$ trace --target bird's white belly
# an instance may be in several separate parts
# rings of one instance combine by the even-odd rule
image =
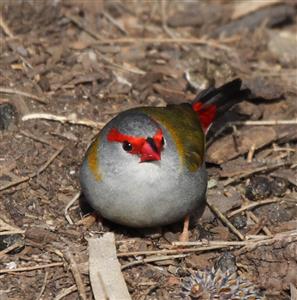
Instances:
[[[104,217],[117,223],[133,227],[152,227],[176,222],[187,214],[204,200],[206,181],[206,172],[204,166],[194,173],[178,170],[172,167],[164,167],[164,162],[152,162],[148,163],[138,163],[134,166],[129,168],[129,174],[126,170],[119,168],[105,176],[103,171],[104,181],[97,182],[89,172],[84,175],[94,182],[84,191],[93,207]]]

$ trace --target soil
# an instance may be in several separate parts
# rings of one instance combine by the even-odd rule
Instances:
[[[184,252],[193,246],[185,246],[179,251],[186,256],[125,267],[122,272],[132,299],[212,299],[208,289],[203,287],[203,293],[197,292],[197,282],[191,281],[189,291],[185,288],[187,280],[199,270],[209,280],[211,272],[222,271],[225,279],[232,273],[240,284],[248,282],[253,286],[255,299],[293,299],[297,284],[297,94],[297,8],[293,1],[214,1],[200,2],[162,1],[1,1],[0,27],[1,48],[0,61],[0,299],[84,299],[65,254],[66,250],[71,252],[78,267],[88,299],[94,299],[87,268],[88,254],[88,238],[110,232],[115,232],[117,253],[170,249],[175,249],[171,242],[177,241],[182,228],[181,222],[162,228],[147,230],[134,230],[114,224],[97,216],[96,222],[91,222],[83,195],[70,206],[67,216],[65,208],[80,190],[78,174],[87,147],[103,125],[121,111],[138,106],[161,106],[191,101],[199,91],[211,85],[218,86],[237,77],[242,78],[244,86],[251,89],[252,97],[234,107],[214,124],[207,136],[207,166],[209,175],[208,208],[199,220],[194,219],[190,232],[190,241],[203,241],[205,245],[212,241],[230,242],[257,238],[261,243]],[[150,255],[144,254],[118,257],[122,266]],[[230,221],[228,226],[220,216],[220,212]],[[227,284],[230,290],[235,281],[230,279]],[[211,284],[217,287],[217,283],[212,279]],[[241,295],[240,299],[253,299]]]

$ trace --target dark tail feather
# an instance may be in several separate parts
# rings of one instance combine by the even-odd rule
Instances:
[[[244,89],[241,89],[242,81],[238,78],[234,80],[229,82],[218,88],[211,87],[207,89],[200,92],[196,97],[192,104],[193,109],[198,113],[201,123],[206,130],[211,124],[215,118],[218,118],[228,110],[235,104],[240,102],[245,99],[247,99],[251,92],[248,88]]]

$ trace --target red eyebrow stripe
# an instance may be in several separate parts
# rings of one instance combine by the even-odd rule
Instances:
[[[107,136],[108,141],[111,142],[119,142],[130,141],[128,140],[132,137],[123,134],[121,133],[117,130],[113,128],[109,131],[109,132]]]
[[[136,137],[130,136],[120,133],[117,129],[113,128],[108,132],[107,139],[110,142],[122,142],[126,141],[132,145],[133,146],[133,150],[129,152],[132,154],[140,154],[141,148],[145,142],[146,139],[143,137]]]

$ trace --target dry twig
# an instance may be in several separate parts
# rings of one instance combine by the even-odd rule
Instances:
[[[107,11],[103,10],[103,12],[102,13],[105,18],[112,24],[122,33],[126,35],[128,35],[128,33],[124,27],[123,25],[122,25],[110,15]]]
[[[76,284],[80,298],[80,299],[85,300],[87,300],[86,292],[85,287],[83,282],[77,265],[73,255],[72,254],[69,250],[69,249],[64,252],[64,256],[68,263]]]
[[[37,176],[43,172],[55,159],[63,150],[64,148],[64,146],[60,146],[50,157],[41,167],[37,170],[36,175]]]
[[[48,264],[33,266],[23,267],[12,269],[0,269],[0,274],[10,273],[23,272],[36,270],[48,268],[55,267],[60,267],[64,265],[64,263],[62,262],[55,262],[57,263],[52,263]]]
[[[43,104],[47,104],[48,102],[42,98],[38,96],[34,95],[30,93],[25,92],[14,89],[2,87],[0,87],[0,93],[13,94],[22,96],[30,98]]]
[[[49,274],[47,270],[45,273],[44,281],[43,279],[43,284],[38,296],[37,296],[36,300],[40,300],[42,297],[42,295],[45,289],[47,283],[48,275]]]
[[[296,119],[286,120],[263,120],[253,121],[249,120],[245,121],[237,121],[229,122],[228,125],[231,126],[237,125],[254,126],[265,126],[284,125],[297,125],[297,117]]]
[[[258,247],[263,246],[271,245],[277,241],[283,240],[285,239],[291,241],[297,241],[297,230],[291,230],[293,231],[288,231],[280,233],[277,234],[269,238],[262,239],[256,240],[252,243],[250,243],[246,245],[242,248],[234,252],[235,256],[236,256],[240,255],[249,251],[251,251]]]
[[[91,120],[85,119],[78,119],[76,115],[77,114],[71,114],[67,116],[63,116],[55,115],[47,113],[33,113],[31,114],[27,114],[22,117],[22,121],[24,121],[36,119],[42,119],[64,123],[67,123],[75,125],[79,125],[96,128],[102,128],[105,124],[106,123],[99,122],[95,122]]]
[[[235,235],[241,240],[245,240],[245,238],[233,225],[223,214],[223,213],[220,212],[218,208],[217,208],[213,205],[208,202],[207,203],[207,204],[209,207],[218,217]]]
[[[258,229],[259,231],[257,233],[261,230],[263,230],[266,235],[271,236],[272,236],[272,234],[270,230],[269,231],[268,227],[262,224],[259,223],[261,223],[259,219],[252,211],[248,211],[247,214],[250,218],[251,220],[260,225],[259,229]],[[263,221],[262,222],[263,224]]]
[[[248,210],[255,207],[268,204],[282,201],[282,199],[267,199],[269,200],[264,200],[256,202],[254,202],[240,208],[229,213],[228,214],[228,218],[229,218],[246,210]]]
[[[13,33],[5,21],[1,13],[0,14],[0,27],[2,28],[6,35],[10,37],[10,38],[14,38],[15,37]]]
[[[158,256],[141,259],[140,259],[133,261],[121,266],[121,270],[123,270],[130,267],[142,264],[144,264],[152,262],[168,260],[170,259],[183,258],[189,256],[186,254],[180,254],[176,255],[172,255]]]
[[[190,248],[181,248],[177,249],[161,250],[138,251],[130,252],[126,252],[118,253],[117,256],[118,257],[139,256],[146,255],[171,255],[187,253],[201,252],[229,247],[229,245],[217,245],[215,246],[209,246]]]
[[[250,242],[251,242],[251,240],[239,241],[219,241],[221,240],[213,241],[206,240],[202,241],[198,241],[180,242],[181,241],[172,242],[172,245],[175,246],[207,246],[205,247],[212,246],[222,246],[224,247],[243,246]]]
[[[69,19],[71,21],[79,28],[83,30],[87,33],[92,37],[96,39],[97,40],[102,40],[102,37],[100,35],[85,24],[77,17],[72,15],[69,13],[65,13],[65,17]]]
[[[232,183],[236,182],[241,179],[245,178],[253,174],[265,171],[269,171],[277,168],[283,166],[292,165],[296,162],[286,161],[281,161],[279,162],[271,165],[267,165],[256,168],[252,170],[247,171],[242,174],[241,174],[238,176],[230,178],[224,181],[223,186],[224,184],[224,188]]]
[[[206,45],[208,45],[207,46],[224,50],[229,51],[233,50],[231,48],[225,45],[218,43],[218,41],[206,39],[190,38],[183,38],[178,37],[174,38],[129,38],[107,39],[103,39],[99,41],[96,41],[96,44],[165,44],[169,43],[173,44],[175,43],[182,44]]]
[[[48,160],[34,173],[28,176],[21,178],[20,178],[1,187],[0,186],[0,191],[2,191],[14,186],[18,185],[24,182],[28,181],[33,178],[39,175],[47,168],[62,151],[65,148],[62,146],[60,146]]]
[[[22,246],[22,243],[21,242],[17,242],[13,244],[5,249],[1,251],[0,252],[0,261],[2,257],[6,254],[13,250],[18,248]]]
[[[57,149],[61,147],[61,146],[51,143],[45,139],[41,137],[38,137],[29,132],[22,130],[20,130],[20,134],[22,134],[22,135],[31,139],[39,142],[40,143],[50,146]]]
[[[60,292],[59,293],[54,299],[55,300],[60,300],[67,296],[68,295],[76,291],[77,290],[77,286],[75,285],[73,285],[69,287],[64,289]]]
[[[21,234],[23,234],[25,233],[25,231],[20,229],[16,227],[14,227],[6,223],[1,219],[0,220],[0,236],[3,235]]]

